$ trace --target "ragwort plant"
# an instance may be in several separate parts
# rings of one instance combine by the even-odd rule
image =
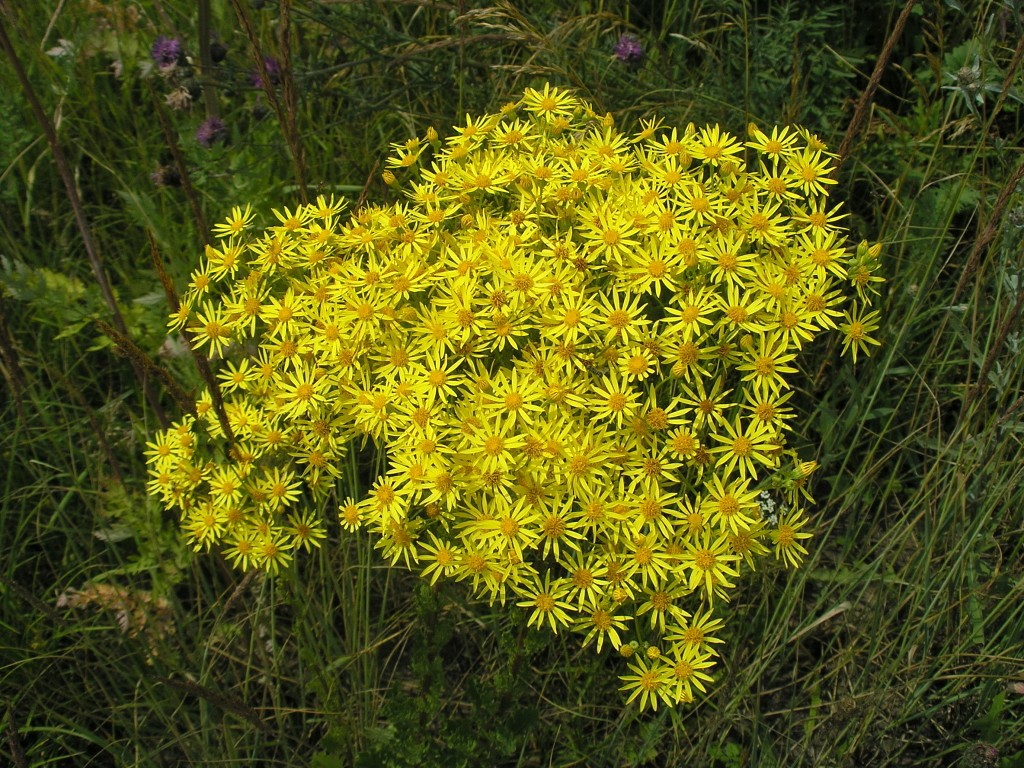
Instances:
[[[250,208],[236,208],[222,225],[170,323],[218,362],[225,412],[218,418],[213,393],[205,392],[189,415],[150,443],[151,491],[181,513],[188,541],[198,550],[220,548],[237,568],[275,572],[291,562],[296,551],[322,545],[326,528],[315,512],[335,486],[354,443],[372,441],[387,463],[364,497],[341,502],[340,523],[346,531],[368,529],[387,562],[415,569],[433,584],[442,578],[468,582],[474,594],[529,610],[529,626],[580,633],[583,645],[613,649],[627,659],[622,690],[643,709],[688,702],[711,681],[731,590],[744,572],[770,557],[795,568],[806,553],[809,463],[787,444],[797,358],[821,332],[836,332],[854,359],[873,345],[878,313],[870,310],[880,247],[847,248],[840,208],[828,202],[833,158],[817,137],[799,128],[750,129],[746,144],[714,126],[670,128],[650,119],[631,137],[569,92],[545,86],[489,115],[469,117],[444,141],[435,132],[395,145],[384,178],[407,198],[389,206],[367,206],[344,218],[333,198],[277,213],[278,224],[259,232]]]

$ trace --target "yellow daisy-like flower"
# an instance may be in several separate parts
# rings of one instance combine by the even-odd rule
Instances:
[[[244,208],[237,206],[233,207],[230,214],[224,222],[213,227],[213,232],[215,236],[222,237],[233,237],[238,236],[245,232],[252,223],[254,216],[251,205],[246,204]]]
[[[581,106],[578,101],[569,91],[552,87],[546,83],[541,91],[531,88],[526,89],[523,96],[523,105],[528,112],[538,116],[547,122],[552,122],[560,118],[569,118]]]
[[[295,549],[310,551],[315,548],[319,548],[326,537],[326,533],[321,522],[315,518],[311,509],[301,513],[294,513],[288,516],[288,524],[284,529],[284,533],[291,537],[290,546]]]
[[[637,238],[639,231],[632,221],[617,206],[605,205],[598,209],[586,223],[581,231],[585,238],[592,258],[609,261],[620,265],[628,259],[630,253],[641,245]]]
[[[553,583],[548,573],[543,581],[537,583],[527,591],[528,599],[516,603],[521,607],[530,609],[530,615],[528,621],[528,626],[549,627],[552,632],[557,633],[560,628],[567,627],[571,623],[569,611],[573,606],[565,599],[569,588],[565,580],[557,580]]]
[[[762,420],[749,420],[744,426],[738,416],[732,421],[724,421],[721,425],[725,434],[715,433],[710,436],[721,444],[708,449],[712,455],[719,454],[715,468],[721,468],[722,476],[727,477],[737,470],[741,478],[756,477],[763,466],[771,468],[777,466],[778,461],[775,453],[778,448],[775,431],[771,425]]]
[[[423,541],[418,542],[420,550],[419,555],[419,561],[427,564],[421,573],[422,577],[428,579],[432,587],[440,578],[453,575],[456,569],[460,554],[453,546],[440,540],[433,532],[429,532],[430,543]]]
[[[757,500],[759,492],[750,490],[747,482],[741,479],[725,482],[717,475],[713,475],[708,494],[700,508],[704,518],[721,532],[736,535],[742,530],[747,530],[756,523],[760,510]]]
[[[639,396],[626,381],[614,373],[610,376],[602,377],[601,383],[593,386],[592,390],[593,394],[588,402],[589,407],[596,418],[609,421],[619,428],[636,413]]]
[[[597,314],[599,328],[603,329],[603,339],[605,343],[621,343],[626,344],[632,341],[638,341],[650,323],[646,315],[646,305],[640,303],[639,297],[625,297],[618,293],[612,293],[612,295],[599,294],[598,299],[601,309]]]
[[[777,528],[771,531],[770,536],[775,546],[776,557],[788,567],[795,568],[799,566],[803,559],[808,553],[802,542],[810,538],[811,534],[803,530],[807,522],[801,509],[797,509],[780,518]]]
[[[813,150],[809,148],[796,154],[787,160],[787,164],[797,181],[800,187],[805,193],[817,195],[827,195],[827,187],[836,183],[835,179],[830,178],[833,167],[830,159],[822,154],[821,150]]]
[[[770,135],[758,128],[755,124],[751,123],[748,127],[749,140],[746,145],[760,153],[766,155],[771,161],[776,162],[783,160],[792,155],[796,149],[799,138],[798,134],[788,126],[773,126]]]
[[[691,590],[701,589],[709,605],[713,604],[713,597],[734,585],[728,580],[739,575],[733,565],[738,558],[730,549],[726,535],[720,535],[712,541],[709,532],[705,531],[699,539],[687,543],[687,550],[683,557],[683,563],[689,571],[688,585]]]
[[[639,656],[635,662],[628,666],[632,674],[620,676],[620,680],[624,683],[620,690],[629,693],[627,704],[639,699],[639,706],[641,710],[649,708],[656,711],[660,702],[671,706],[676,700],[670,690],[672,683],[669,669],[664,663],[657,660],[649,661]]]
[[[220,357],[231,342],[232,334],[232,325],[224,308],[208,302],[204,304],[197,314],[194,324],[190,328],[196,348],[205,350],[213,357]]]
[[[878,330],[880,313],[876,311],[865,312],[862,308],[855,306],[854,311],[844,313],[844,322],[838,326],[843,335],[843,350],[851,352],[854,363],[856,361],[858,350],[865,354],[869,352],[871,345],[880,346],[881,342],[869,335]]]
[[[736,138],[725,132],[716,125],[702,128],[695,138],[692,153],[694,157],[702,160],[709,165],[716,166],[733,161],[743,150],[743,146]]]
[[[600,605],[593,608],[583,615],[574,628],[585,635],[583,642],[584,647],[594,644],[599,654],[606,639],[611,647],[617,651],[622,645],[622,637],[619,632],[624,632],[628,628],[626,623],[633,617],[616,615],[614,605]]]
[[[715,662],[709,654],[694,654],[684,653],[669,660],[671,685],[673,689],[674,700],[686,702],[692,701],[694,689],[706,694],[705,683],[711,683],[713,679],[707,671],[714,666]]]

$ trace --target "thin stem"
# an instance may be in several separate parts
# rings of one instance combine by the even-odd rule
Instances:
[[[962,271],[953,295],[952,302],[956,302],[977,268],[981,255],[995,237],[1004,210],[1019,183],[1024,179],[1024,161],[1023,159],[1014,172],[1003,187],[997,198],[985,227],[978,235]]]
[[[853,115],[839,147],[838,154],[838,160],[834,174],[838,172],[839,167],[847,157],[864,120],[896,44],[902,34],[913,8],[919,0],[907,0],[905,5],[882,49],[867,86],[860,96]]]
[[[6,21],[14,18],[5,0],[0,0],[0,45],[11,64],[37,121],[44,133],[72,210],[95,279],[112,317],[114,328],[127,338],[128,330],[119,308],[94,239],[68,163],[53,123],[44,110],[27,75],[8,34]],[[140,384],[151,409],[162,426],[166,427],[169,422],[142,368],[135,359],[128,357],[134,373]]]
[[[147,82],[154,105],[155,111],[168,147],[171,153],[184,193],[192,211],[200,237],[205,245],[212,244],[207,223],[194,188],[191,183],[191,178],[188,168],[162,104]]]
[[[195,346],[193,334],[183,327],[182,335],[188,346],[201,376],[206,384],[212,400],[214,409],[221,427],[230,444],[233,444],[235,440],[226,411],[219,383],[214,376],[207,357]],[[152,233],[147,231],[152,263],[163,288],[172,313],[177,313],[180,307],[180,302],[170,277],[167,273]],[[191,413],[195,413],[194,405],[190,402],[183,407]]]
[[[964,410],[987,389],[988,385],[987,379],[999,353],[1010,333],[1019,327],[1017,321],[1024,307],[1024,293],[1021,293],[1000,327],[996,338],[984,360],[975,385],[968,392],[964,400]]]
[[[4,377],[8,380],[10,390],[14,396],[18,412],[23,416],[23,404],[20,397],[26,386],[26,380],[20,365],[19,358],[11,335],[6,323],[3,294],[0,290],[0,360],[3,364]]]
[[[260,714],[246,703],[237,698],[189,680],[177,680],[159,676],[154,679],[162,684],[194,695],[225,711],[230,712],[242,718],[260,730],[267,731],[272,727],[258,715]]]
[[[291,10],[292,0],[282,0],[280,8],[280,27],[279,32],[281,84],[284,107],[285,127],[295,163],[297,177],[299,181],[299,195],[303,203],[309,203],[306,190],[306,171],[304,147],[299,134],[297,122],[297,94],[292,63],[291,36]]]
[[[231,0],[231,4],[249,42],[251,51],[264,92],[276,116],[292,157],[299,197],[304,204],[308,203],[303,150],[298,134],[295,112],[289,109],[278,99],[274,84],[270,78],[262,48],[247,9],[240,0]],[[290,60],[281,63],[282,86],[287,101],[289,92],[294,93],[294,86],[291,80],[291,71]],[[290,0],[284,0],[281,4],[282,21],[286,34],[288,29],[288,21],[291,5]]]
[[[195,407],[188,395],[167,370],[158,365],[128,337],[102,320],[97,320],[96,324],[105,335],[112,340],[119,351],[137,365],[161,381],[181,408],[194,413]]]
[[[28,768],[28,764],[24,750],[20,740],[19,729],[11,702],[7,700],[6,704],[7,738],[11,756],[15,768]]]
[[[210,20],[210,0],[198,0],[198,27],[201,77],[201,86],[207,118],[214,118],[219,116],[219,107],[212,78],[213,64],[211,49]]]

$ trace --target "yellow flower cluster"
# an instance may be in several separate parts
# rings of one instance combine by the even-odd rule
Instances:
[[[345,530],[369,529],[387,561],[416,569],[433,584],[443,577],[468,582],[477,595],[526,608],[530,625],[579,632],[584,645],[609,646],[628,659],[623,688],[642,708],[690,701],[709,681],[723,620],[714,614],[742,573],[768,556],[795,567],[806,553],[805,482],[815,465],[800,462],[786,441],[794,413],[787,405],[800,353],[823,331],[839,331],[854,354],[872,344],[877,313],[869,312],[879,247],[847,248],[838,206],[828,206],[832,157],[817,138],[801,129],[750,130],[744,143],[715,126],[670,128],[651,120],[630,136],[569,92],[545,86],[494,114],[468,118],[444,141],[435,133],[396,145],[384,178],[407,191],[403,203],[364,207],[345,219],[333,199],[277,213],[278,225],[254,232],[250,209],[234,209],[197,272],[170,326],[185,330],[218,364],[229,435],[208,392],[197,403],[198,418],[187,417],[150,444],[151,491],[180,513],[195,548],[222,547],[236,566],[276,571],[300,548],[318,546],[325,533],[308,504],[335,489],[352,441],[373,440],[384,468],[362,499],[342,502],[339,521]]]

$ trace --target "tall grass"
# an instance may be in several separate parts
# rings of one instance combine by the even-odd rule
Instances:
[[[45,141],[9,68],[0,70],[0,160],[0,365],[7,387],[0,405],[0,760],[15,765],[604,765],[1013,766],[1024,762],[1024,519],[1021,303],[1024,287],[1024,194],[1008,184],[1021,164],[1020,11],[1013,3],[935,3],[913,12],[841,176],[854,236],[886,242],[883,347],[868,361],[840,363],[836,348],[816,348],[799,401],[808,458],[818,458],[816,528],[810,560],[793,576],[770,570],[747,582],[730,607],[738,613],[716,685],[697,706],[643,717],[621,707],[611,661],[531,630],[516,612],[469,601],[457,585],[430,590],[410,574],[385,569],[368,539],[332,533],[327,546],[278,579],[240,578],[218,559],[186,552],[175,525],[145,494],[144,443],[158,426],[130,366],[94,321],[109,319]],[[378,168],[389,142],[500,104],[524,86],[548,80],[573,87],[626,122],[657,112],[674,121],[719,120],[741,134],[747,122],[802,121],[836,146],[899,8],[877,2],[827,5],[729,2],[592,3],[573,12],[559,4],[239,3],[253,24],[250,40],[229,2],[211,2],[212,28],[229,53],[208,78],[196,71],[181,84],[213,88],[230,140],[206,150],[193,137],[206,112],[203,100],[166,116],[206,221],[217,221],[231,204],[294,205],[301,196],[287,126],[248,77],[254,55],[289,57],[294,101],[287,104],[302,151],[305,190],[374,201],[387,195]],[[134,343],[190,390],[201,384],[190,358],[164,339],[164,294],[149,261],[150,232],[179,287],[188,279],[205,233],[181,187],[153,186],[150,174],[177,166],[152,100],[165,98],[173,81],[140,71],[156,34],[178,35],[198,57],[194,5],[174,0],[143,7],[115,1],[3,6],[3,22],[57,133]],[[642,39],[648,58],[635,70],[613,60],[612,45],[627,30]],[[354,465],[338,493],[359,495],[359,467]]]

